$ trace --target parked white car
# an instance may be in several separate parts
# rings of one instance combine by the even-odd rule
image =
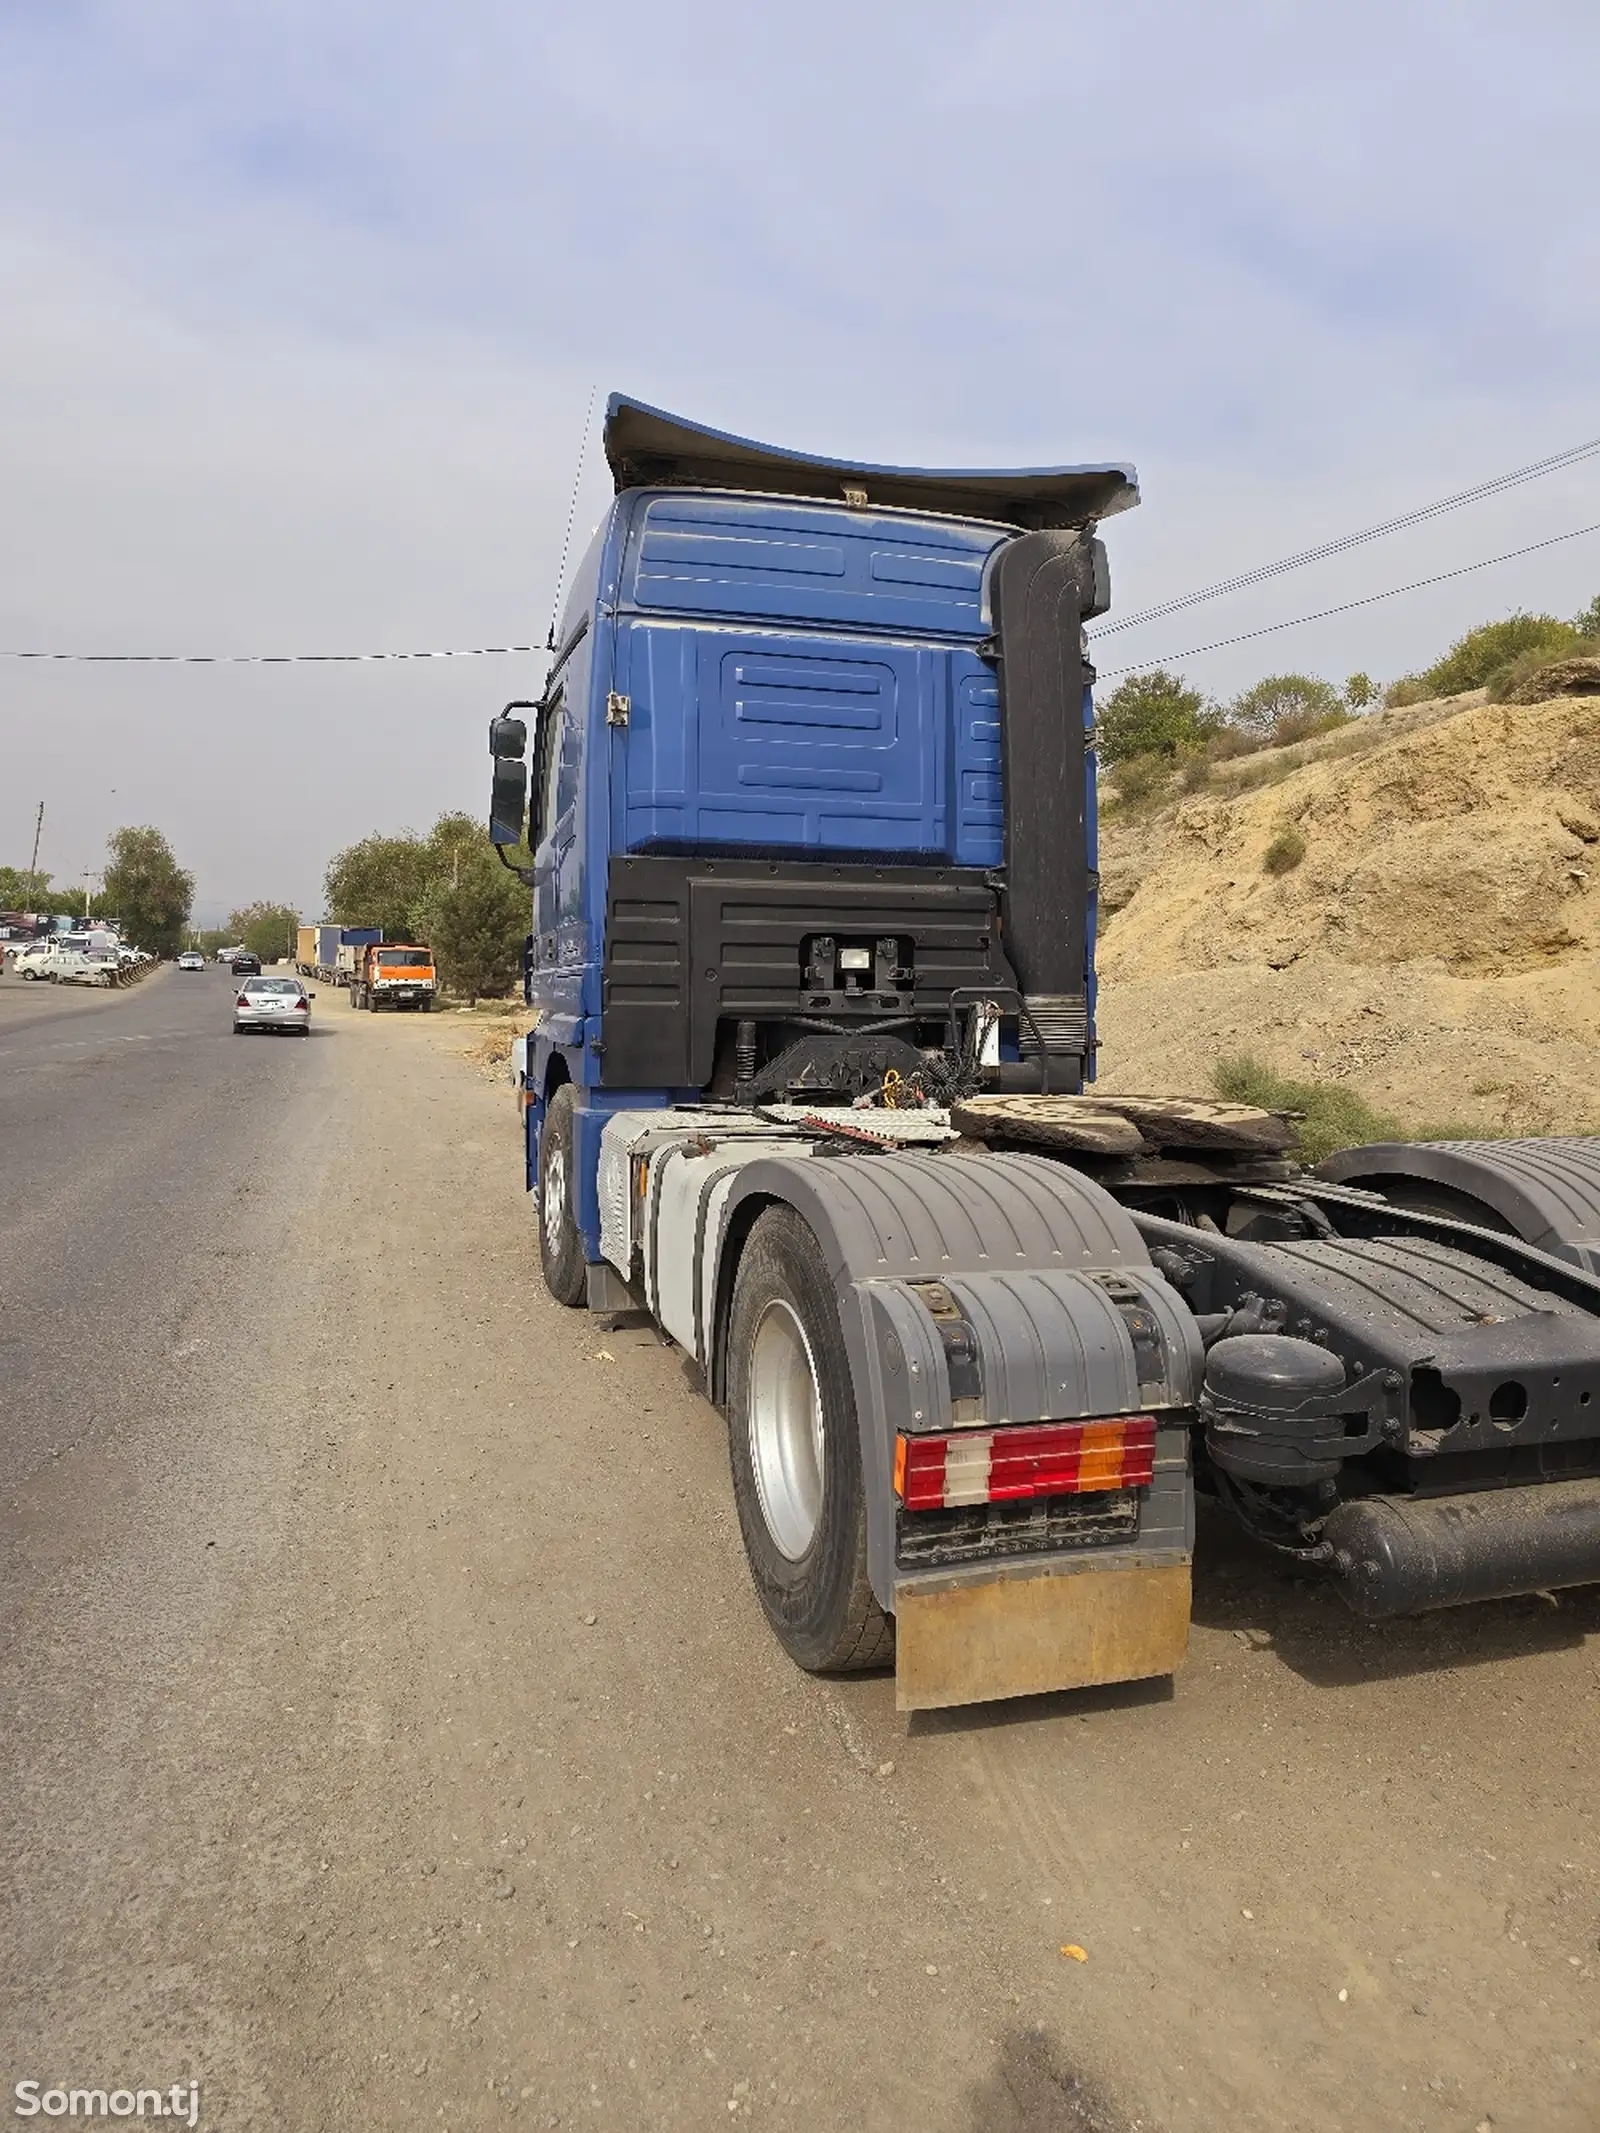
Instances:
[[[110,985],[116,982],[121,967],[116,951],[110,948],[92,947],[87,949],[63,952],[51,965],[46,974],[58,982],[100,985]]]
[[[41,937],[18,945],[12,950],[10,958],[14,974],[32,980],[37,980],[44,976],[44,964],[54,945],[50,937]]]

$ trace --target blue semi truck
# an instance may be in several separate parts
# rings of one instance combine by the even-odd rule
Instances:
[[[1127,466],[936,472],[822,459],[729,436],[616,395],[605,419],[615,498],[575,576],[541,694],[491,721],[493,841],[531,849],[525,1161],[546,1285],[562,1304],[646,1313],[693,1358],[728,1425],[733,1489],[753,1581],[777,1637],[810,1670],[893,1665],[902,1709],[1172,1673],[1186,1648],[1197,1488],[1288,1562],[1324,1570],[1368,1618],[1600,1579],[1600,1161],[1587,1141],[1380,1147],[1301,1169],[1286,1121],[1246,1107],[1095,1094],[1095,758],[1087,623],[1110,606],[1102,522],[1139,501]]]

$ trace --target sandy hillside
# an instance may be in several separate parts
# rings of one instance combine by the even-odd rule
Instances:
[[[1600,699],[1575,697],[1530,706],[1471,704],[1382,717],[1332,739],[1279,781],[1241,793],[1210,789],[1143,819],[1108,819],[1101,847],[1108,917],[1100,940],[1102,1079],[1108,1087],[1204,1090],[1218,1055],[1247,1050],[1295,1076],[1351,1081],[1371,1100],[1416,1124],[1500,1131],[1600,1130]],[[1269,845],[1287,829],[1305,840],[1301,863],[1276,876],[1263,865]]]

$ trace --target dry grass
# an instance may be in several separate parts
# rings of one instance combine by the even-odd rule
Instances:
[[[1309,1165],[1345,1148],[1394,1141],[1434,1141],[1502,1137],[1491,1130],[1451,1121],[1409,1123],[1378,1108],[1351,1086],[1282,1076],[1253,1055],[1243,1054],[1217,1060],[1212,1072],[1213,1086],[1223,1099],[1289,1113],[1295,1120],[1299,1156]]]
[[[504,1066],[509,1059],[515,1038],[522,1033],[519,1023],[505,1022],[477,1035],[466,1048],[466,1056],[486,1068]]]
[[[493,1077],[503,1074],[515,1040],[526,1032],[532,1019],[531,1011],[519,1000],[483,1000],[469,1007],[465,1003],[449,1002],[443,1010],[457,1049],[461,1055]]]

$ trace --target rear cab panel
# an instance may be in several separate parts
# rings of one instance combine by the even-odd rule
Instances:
[[[616,638],[616,687],[630,699],[620,778],[613,776],[609,848],[620,851],[749,849],[933,859],[971,866],[1000,863],[999,739],[994,671],[975,651],[983,635],[983,568],[1006,530],[759,498],[667,492],[630,495]]]
[[[607,878],[612,853],[727,853],[992,868],[1003,858],[998,686],[986,657],[985,568],[1013,529],[993,523],[807,503],[783,497],[644,489],[620,495],[592,540],[566,608],[552,683],[534,736],[531,801],[536,880],[526,993],[536,1016],[528,1062],[527,1180],[535,1188],[545,1103],[562,1080],[582,1090],[576,1154],[578,1215],[591,1263],[601,1258],[593,1179],[605,1117],[619,1107],[695,1099],[697,1087],[602,1090],[600,1055]]]

